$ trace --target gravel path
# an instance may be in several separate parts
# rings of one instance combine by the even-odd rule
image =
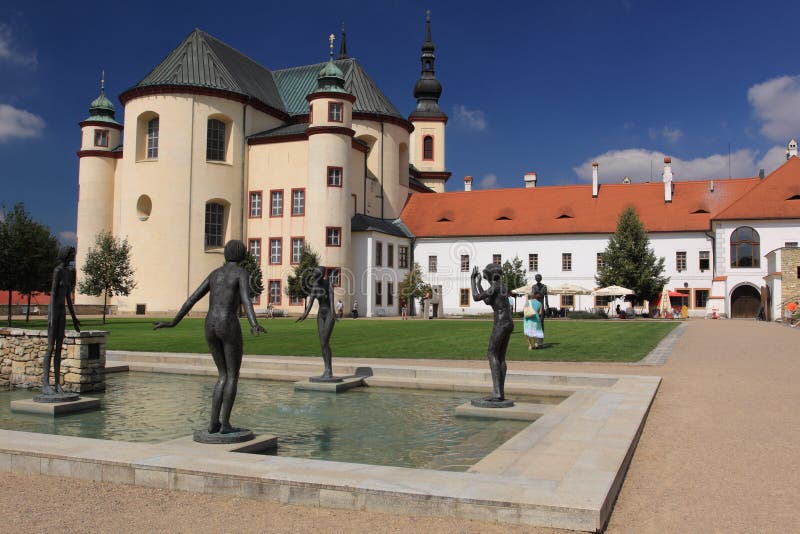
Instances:
[[[795,532],[800,518],[797,506],[800,489],[800,454],[796,453],[800,437],[800,330],[774,324],[732,320],[692,320],[686,326],[663,366],[619,364],[510,363],[512,369],[656,375],[664,377],[607,529],[609,533],[720,532]],[[504,533],[523,532],[552,533],[557,531],[449,519],[409,517],[272,504],[238,498],[195,494],[40,476],[6,474],[0,481],[0,503],[5,531],[24,532],[60,531],[67,532],[369,532]],[[429,365],[481,366],[481,362],[424,362]]]

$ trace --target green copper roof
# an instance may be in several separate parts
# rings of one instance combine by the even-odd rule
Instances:
[[[331,57],[331,59],[320,71],[317,77],[318,84],[317,87],[317,91],[324,92],[339,92],[344,93],[348,92],[344,88],[345,81],[343,72],[336,66]]]
[[[105,96],[104,92],[100,92],[102,93],[90,104],[90,110],[95,109],[103,109],[114,110],[115,108],[112,102]]]
[[[91,102],[89,109],[89,117],[84,120],[89,121],[107,122],[111,124],[120,125],[115,119],[115,108],[113,104],[105,95],[104,91],[102,89],[100,94],[96,99]]]

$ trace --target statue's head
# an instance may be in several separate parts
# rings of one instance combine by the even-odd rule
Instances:
[[[541,282],[542,278],[541,274],[536,274],[535,277],[536,282],[539,283]]]
[[[313,270],[311,274],[311,278],[313,282],[318,282],[318,281],[323,279],[325,274],[325,267],[321,266],[316,266]]]
[[[59,263],[69,263],[75,256],[75,248],[71,246],[64,246],[59,249],[57,256]]]
[[[224,250],[224,257],[227,262],[232,262],[239,263],[245,259],[247,251],[245,244],[239,240],[231,240],[226,243]]]
[[[500,264],[492,263],[486,266],[483,272],[483,275],[486,280],[490,282],[499,281],[502,279],[502,267]]]

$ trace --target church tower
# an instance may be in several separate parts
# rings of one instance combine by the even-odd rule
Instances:
[[[353,177],[351,173],[351,155],[354,132],[352,128],[352,109],[356,98],[345,89],[344,73],[334,64],[333,55],[334,35],[330,35],[330,59],[317,75],[317,88],[305,98],[309,104],[309,124],[307,128],[308,144],[306,231],[306,243],[320,254],[323,265],[331,269],[339,269],[339,273],[350,271],[351,245],[350,208]]]
[[[77,220],[76,270],[79,278],[82,277],[82,268],[89,248],[94,246],[96,235],[103,231],[111,232],[113,223],[114,189],[114,179],[118,160],[122,156],[121,145],[122,125],[115,120],[115,107],[104,94],[104,75],[101,79],[101,93],[89,106],[89,117],[80,123],[82,137],[80,150],[77,154],[79,158],[79,186]],[[102,298],[83,295],[79,293],[76,297],[77,304],[91,304],[102,303]]]
[[[445,126],[449,117],[439,109],[438,101],[442,92],[442,85],[435,77],[434,63],[435,59],[435,48],[431,38],[430,11],[426,11],[426,35],[421,54],[421,75],[414,88],[414,96],[417,100],[416,108],[409,117],[409,121],[413,124],[415,129],[410,138],[410,161],[419,172],[418,177],[423,184],[437,192],[444,192],[446,181],[450,175],[445,166]]]

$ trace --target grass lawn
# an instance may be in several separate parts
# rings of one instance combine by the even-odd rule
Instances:
[[[336,323],[331,342],[334,357],[413,358],[484,360],[492,325],[490,320],[346,320]],[[630,362],[642,359],[677,325],[678,321],[548,321],[545,327],[547,348],[529,352],[522,331],[522,321],[517,319],[507,353],[507,360],[574,361],[609,361]],[[174,329],[152,330],[152,319],[128,318],[112,318],[103,326],[101,319],[86,319],[81,321],[84,330],[110,330],[107,348],[113,350],[183,352],[208,353],[204,335],[202,318],[186,318]],[[294,319],[259,319],[269,333],[255,337],[251,335],[246,320],[242,321],[245,354],[312,356],[320,355],[315,318],[298,324]],[[28,323],[15,321],[14,326],[23,328],[46,329],[46,320],[32,320]]]

